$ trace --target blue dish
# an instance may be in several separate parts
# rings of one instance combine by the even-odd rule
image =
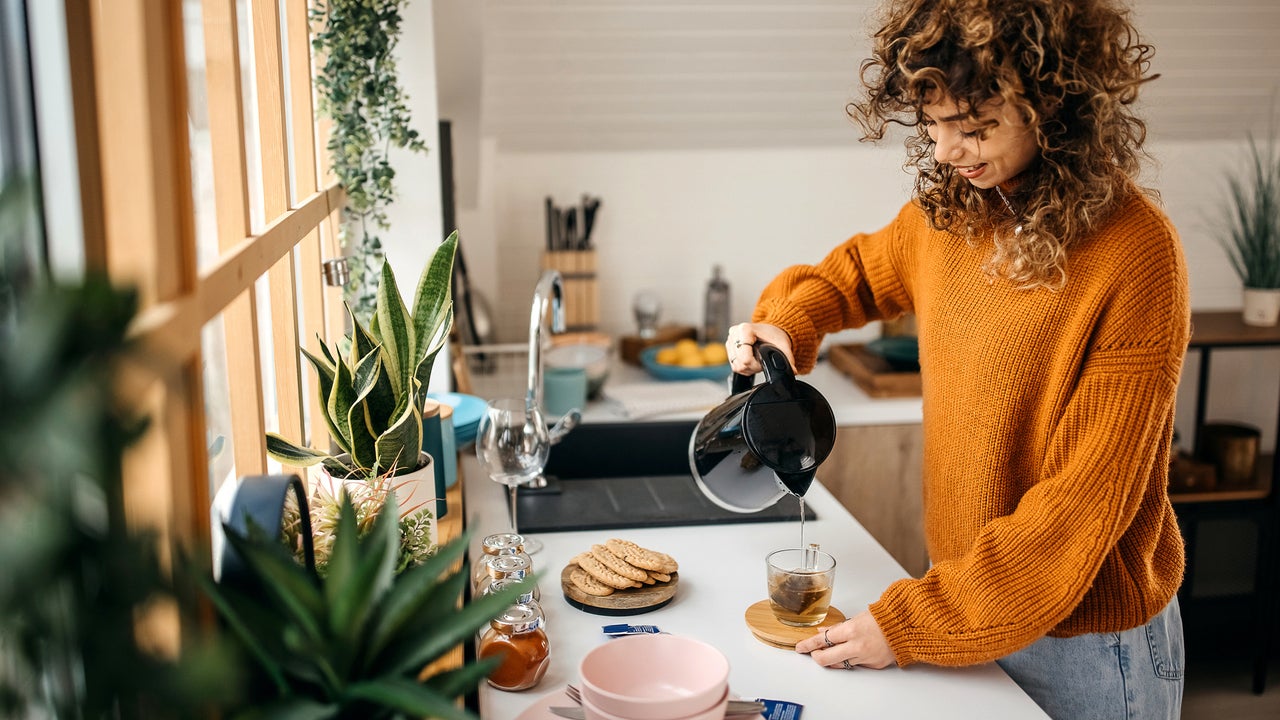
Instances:
[[[651,346],[641,352],[640,359],[644,368],[657,379],[665,381],[683,381],[701,379],[707,379],[721,381],[725,380],[731,374],[731,366],[727,363],[718,365],[699,367],[688,367],[663,364],[656,361],[657,352],[667,346]]]
[[[487,404],[481,397],[450,392],[445,393],[429,393],[428,398],[450,405],[453,409],[453,415],[452,419],[457,442],[460,447],[474,440],[480,420],[484,415]]]

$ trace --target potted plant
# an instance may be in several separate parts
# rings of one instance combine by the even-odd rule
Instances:
[[[1243,320],[1247,325],[1274,326],[1280,314],[1280,156],[1273,136],[1263,149],[1251,135],[1249,141],[1250,153],[1248,170],[1241,176],[1228,176],[1230,199],[1225,228],[1218,238],[1234,269],[1243,282]]]
[[[374,286],[384,255],[378,232],[388,228],[386,207],[395,197],[395,171],[388,154],[393,147],[425,152],[426,147],[418,132],[410,127],[410,114],[398,78],[394,51],[401,31],[401,10],[408,0],[318,0],[310,10],[315,29],[312,42],[318,60],[316,83],[320,110],[333,120],[327,145],[332,171],[348,197],[343,209],[342,244],[350,259],[346,296],[357,317],[370,318],[376,299]]]
[[[267,433],[268,455],[285,465],[303,467],[320,464],[331,481],[327,496],[319,496],[316,505],[332,510],[344,487],[378,503],[396,488],[403,518],[430,512],[422,507],[436,492],[430,456],[422,451],[422,407],[435,358],[446,341],[452,318],[451,274],[458,240],[456,231],[440,244],[419,277],[411,311],[404,303],[389,265],[383,262],[374,315],[367,327],[352,313],[352,333],[331,348],[323,344],[320,356],[301,350],[315,370],[323,414],[337,451],[304,447],[275,433]],[[421,525],[421,516],[412,524]]]
[[[395,514],[385,505],[365,538],[359,538],[355,509],[348,498],[342,504],[327,578],[318,579],[290,557],[272,535],[252,532],[245,538],[227,526],[225,534],[247,566],[249,585],[230,586],[202,578],[203,588],[244,650],[260,670],[257,685],[230,710],[232,718],[361,718],[429,717],[460,720],[475,717],[457,706],[457,698],[472,691],[493,669],[487,660],[446,670],[437,661],[515,601],[521,589],[518,585],[459,606],[467,579],[460,562],[468,542],[466,534],[448,544],[424,564],[397,574],[392,572],[397,544]]]

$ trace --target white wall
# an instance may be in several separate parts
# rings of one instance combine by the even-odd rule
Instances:
[[[443,240],[439,150],[437,140],[438,108],[432,1],[415,0],[406,5],[403,14],[402,34],[396,52],[399,79],[406,95],[413,126],[426,141],[427,153],[417,153],[393,149],[390,158],[396,172],[397,200],[387,209],[390,228],[383,235],[384,248],[405,302],[410,303],[420,275],[435,249]],[[437,359],[430,384],[433,392],[448,388],[448,352],[446,348]]]

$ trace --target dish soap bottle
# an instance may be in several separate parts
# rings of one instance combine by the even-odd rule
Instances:
[[[702,342],[723,342],[726,338],[729,325],[729,313],[730,291],[729,285],[722,276],[722,267],[716,264],[713,268],[713,275],[707,285],[705,297],[703,333]]]

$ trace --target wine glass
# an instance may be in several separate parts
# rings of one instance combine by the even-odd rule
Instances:
[[[548,430],[541,412],[535,403],[531,403],[525,398],[504,398],[490,401],[478,427],[476,442],[477,457],[495,482],[506,485],[509,489],[511,533],[519,534],[517,518],[517,487],[530,481],[540,474],[548,459],[551,444]],[[536,553],[543,545],[536,540],[525,537],[525,553]]]

